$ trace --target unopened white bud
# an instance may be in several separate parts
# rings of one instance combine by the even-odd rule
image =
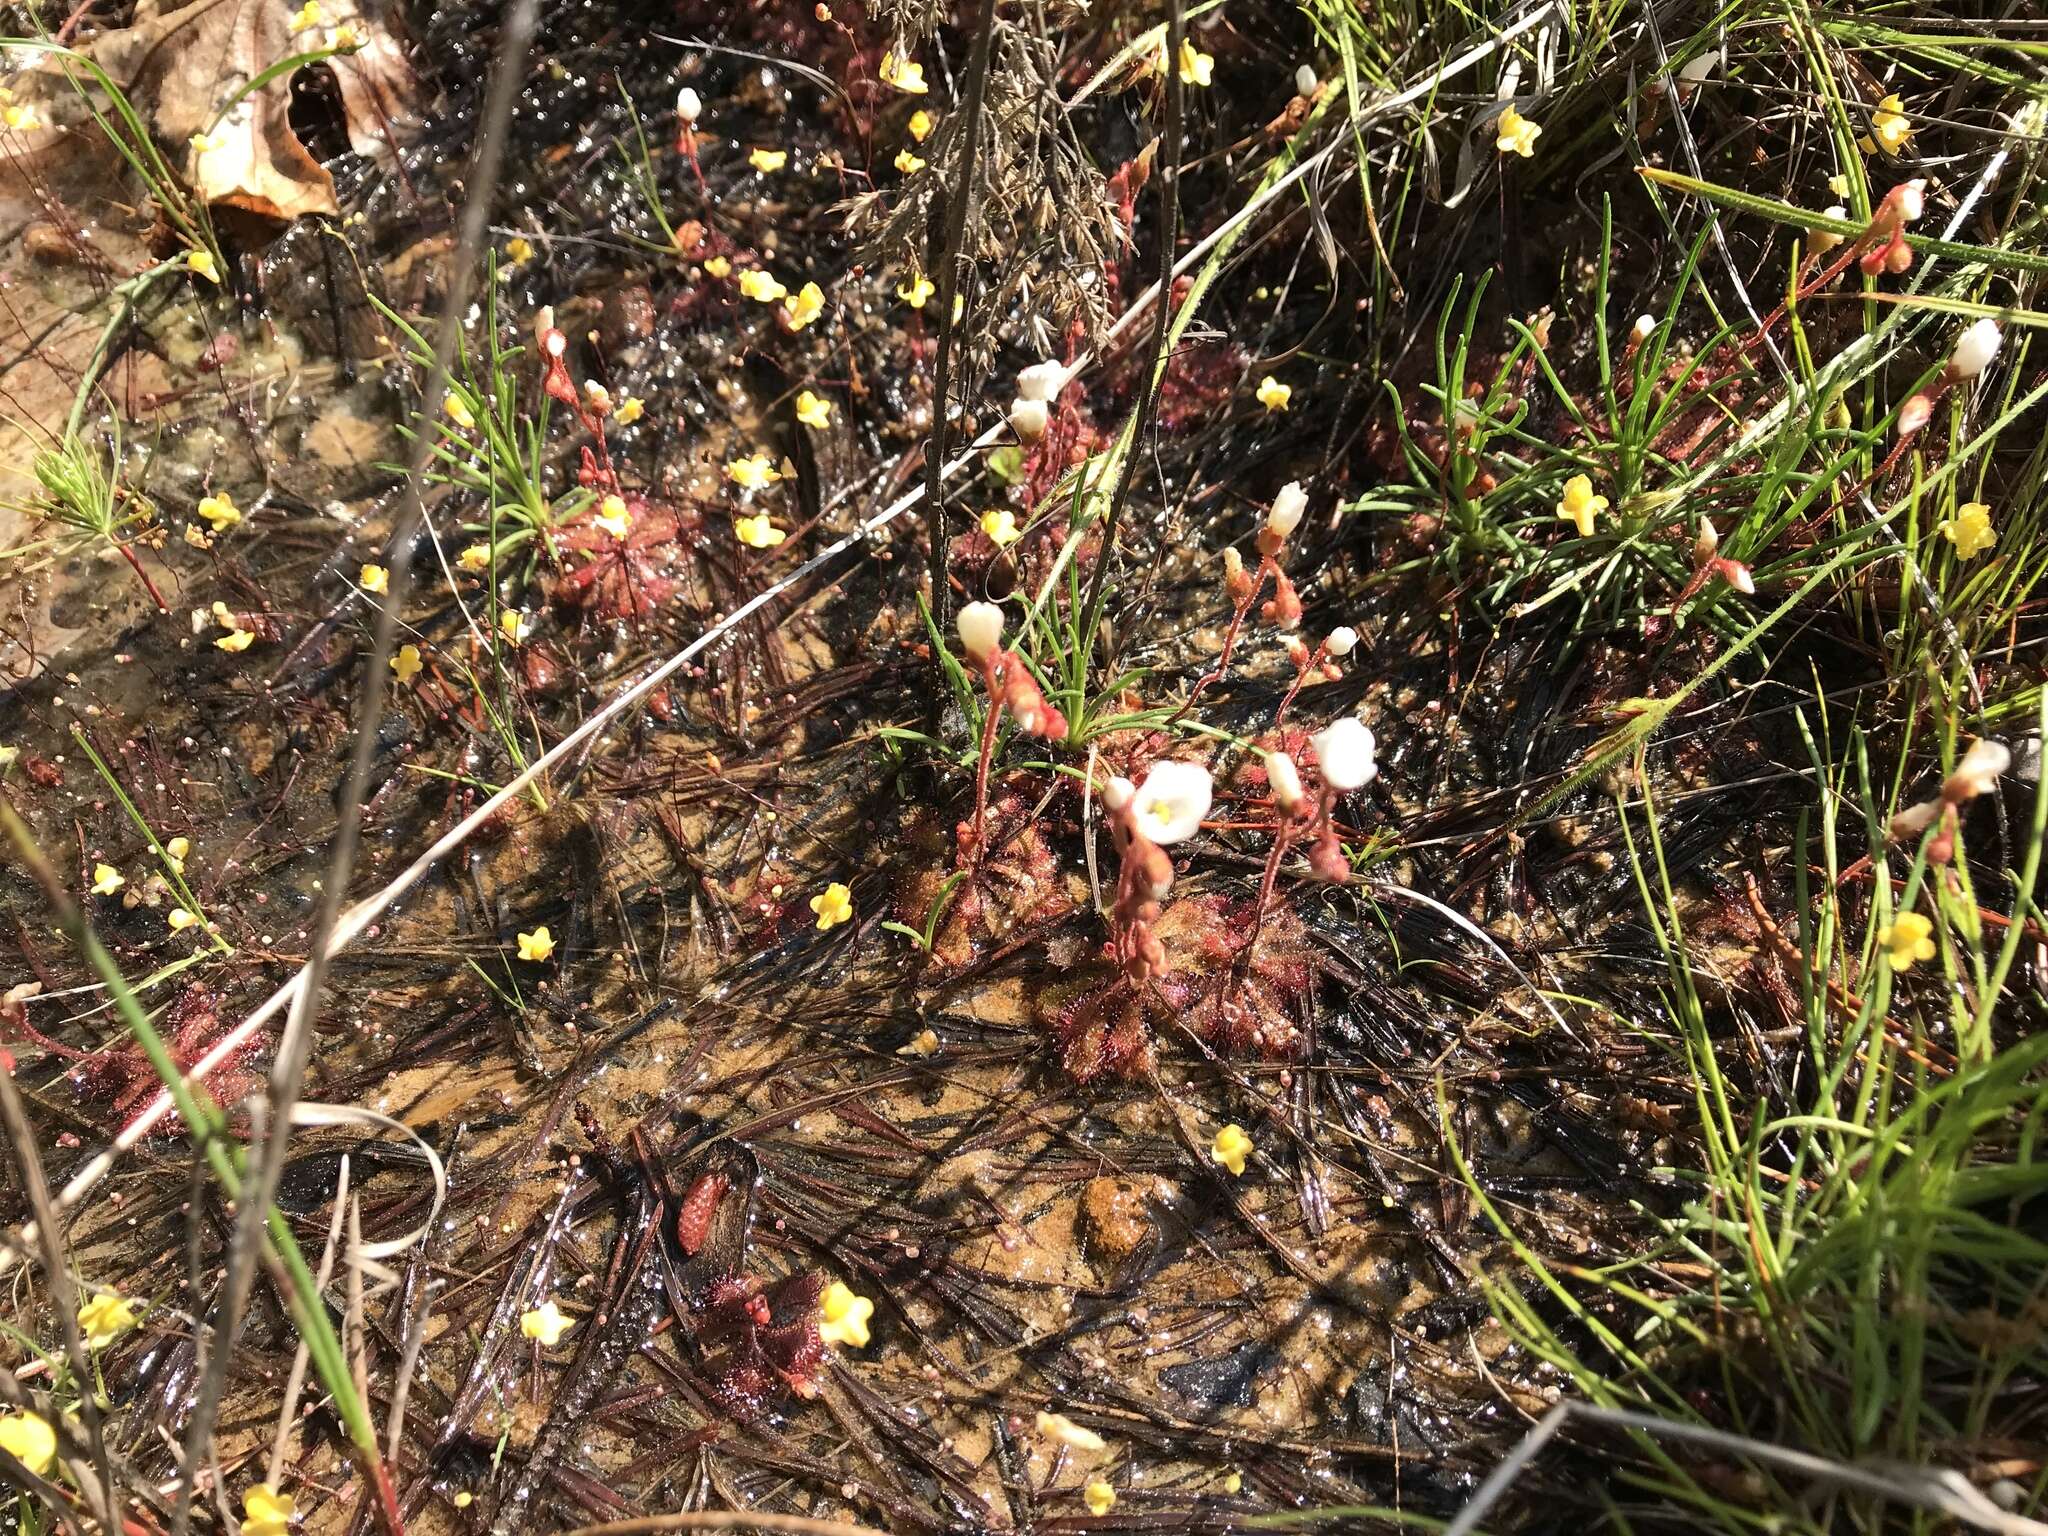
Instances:
[[[1120,812],[1128,807],[1135,795],[1135,786],[1129,779],[1121,776],[1113,776],[1103,786],[1100,797],[1105,808],[1113,813]]]
[[[1915,804],[1896,814],[1889,823],[1889,833],[1892,839],[1899,840],[1920,836],[1933,822],[1945,802],[1938,798]]]
[[[1632,337],[1639,343],[1647,340],[1656,328],[1656,319],[1651,315],[1646,313],[1638,316],[1632,327]]]
[[[1306,800],[1298,768],[1290,755],[1283,752],[1269,754],[1266,765],[1267,775],[1274,802],[1284,812],[1293,813],[1301,808]]]
[[[1716,555],[1719,545],[1719,534],[1711,520],[1703,517],[1700,523],[1693,550],[1696,565],[1704,565]]]
[[[1291,536],[1302,520],[1307,506],[1307,497],[1299,482],[1289,481],[1277,494],[1266,518],[1265,527],[1281,539]]]
[[[1017,380],[1017,397],[1023,401],[1050,402],[1055,399],[1067,381],[1068,373],[1066,367],[1056,360],[1046,360],[1020,371]]]
[[[1374,733],[1355,717],[1343,717],[1312,737],[1311,743],[1321,775],[1330,788],[1341,793],[1364,787],[1377,776]]]
[[[1315,69],[1307,62],[1299,65],[1295,74],[1295,82],[1297,93],[1304,97],[1312,97],[1320,84]]]
[[[1325,645],[1329,655],[1340,658],[1348,655],[1356,646],[1359,638],[1355,629],[1349,626],[1339,626],[1331,631],[1326,639]]]
[[[1963,332],[1955,347],[1948,365],[1948,371],[1956,381],[1972,380],[1979,376],[1996,356],[2002,343],[2000,328],[1995,320],[1984,318],[1978,320]]]
[[[702,113],[702,102],[697,90],[685,85],[679,90],[676,100],[676,112],[683,123],[694,126]]]
[[[979,601],[965,605],[958,614],[957,627],[963,648],[971,659],[984,662],[1000,643],[1004,626],[1004,617],[1000,607],[992,603]]]
[[[1036,442],[1044,436],[1049,426],[1049,409],[1046,401],[1021,398],[1012,401],[1008,418],[1009,424],[1019,439],[1025,442]]]
[[[1915,178],[1895,188],[1893,193],[1897,200],[1896,205],[1904,223],[1915,223],[1925,212],[1925,179]]]
[[[1924,428],[1931,416],[1932,400],[1923,392],[1914,395],[1902,406],[1897,425],[1898,435],[1903,438],[1917,433]]]

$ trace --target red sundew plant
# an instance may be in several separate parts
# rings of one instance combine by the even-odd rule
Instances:
[[[126,1041],[78,1060],[67,1074],[82,1098],[110,1102],[117,1117],[126,1120],[156,1095],[162,1084],[140,1044]],[[172,1057],[181,1070],[189,1070],[228,1030],[220,1015],[222,994],[194,984],[186,988],[172,1003],[158,1026]],[[206,1081],[215,1103],[233,1105],[258,1085],[253,1062],[263,1042],[253,1038],[216,1067]],[[173,1112],[157,1123],[151,1134],[160,1138],[185,1134],[181,1117]]]
[[[553,600],[606,620],[641,619],[650,615],[682,586],[681,563],[700,540],[702,522],[695,514],[656,503],[637,492],[621,496],[627,521],[623,537],[603,523],[603,503],[594,503],[554,535],[564,566],[550,588]]]
[[[1041,929],[1072,911],[1076,903],[1061,879],[1059,864],[1038,811],[1044,785],[1020,774],[998,789],[986,813],[986,848],[971,821],[955,825],[951,858],[947,859],[941,822],[928,817],[910,833],[909,843],[919,855],[897,893],[895,907],[900,926],[917,934],[928,961],[944,970],[960,970],[1015,936]]]

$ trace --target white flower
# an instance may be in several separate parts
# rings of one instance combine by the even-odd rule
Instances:
[[[1307,507],[1307,496],[1298,481],[1289,481],[1277,494],[1267,516],[1265,527],[1282,539],[1289,537],[1299,525]]]
[[[1102,788],[1100,797],[1105,808],[1113,813],[1120,812],[1130,804],[1135,795],[1135,787],[1129,779],[1121,776],[1112,776]]]
[[[1376,777],[1377,767],[1374,758],[1376,744],[1373,732],[1355,717],[1343,717],[1312,737],[1311,744],[1323,779],[1330,788],[1341,793],[1364,787]]]
[[[1049,424],[1049,407],[1045,401],[1020,397],[1012,401],[1008,417],[1009,425],[1021,441],[1035,442],[1044,436]]]
[[[1943,799],[1959,803],[1993,791],[1998,778],[2010,768],[2012,759],[2009,749],[1995,740],[1981,739],[1973,742],[1943,785]]]
[[[1844,237],[1830,230],[1816,228],[1809,231],[1809,242],[1814,254],[1825,254],[1840,245]],[[1823,211],[1831,219],[1844,220],[1848,218],[1847,207],[1841,204],[1834,204]]]
[[[1721,60],[1721,53],[1717,50],[1708,50],[1687,61],[1679,70],[1679,78],[1685,84],[1696,85],[1710,76]]]
[[[1268,755],[1266,766],[1268,780],[1275,802],[1282,811],[1292,813],[1301,807],[1305,799],[1298,768],[1290,755],[1283,752],[1275,752]]]
[[[957,628],[964,650],[969,657],[977,661],[984,661],[1000,643],[1004,626],[1004,617],[1001,609],[993,603],[975,602],[962,607],[957,618]]]
[[[1958,381],[1971,380],[1980,375],[1995,357],[2000,349],[2002,338],[1997,322],[1989,318],[1981,318],[1965,330],[1955,346],[1948,367],[1950,374]]]
[[[1020,371],[1017,381],[1017,398],[1024,401],[1045,403],[1054,400],[1067,381],[1067,369],[1058,361],[1049,359]]]
[[[685,124],[694,125],[699,119],[702,109],[702,102],[698,92],[689,86],[684,86],[680,90],[676,99],[676,110],[679,117]]]
[[[1163,846],[1178,843],[1193,835],[1212,805],[1213,785],[1209,771],[1199,764],[1169,760],[1155,764],[1137,791],[1133,803],[1133,816],[1148,839]]]
[[[1340,626],[1331,630],[1324,645],[1331,656],[1341,658],[1348,655],[1355,648],[1359,638],[1355,629],[1349,626]]]
[[[1889,834],[1895,841],[1920,836],[1934,820],[1946,802],[1937,798],[1916,804],[1896,814],[1889,823]]]

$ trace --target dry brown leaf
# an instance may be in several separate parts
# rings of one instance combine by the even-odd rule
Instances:
[[[252,80],[285,59],[331,45],[345,26],[362,42],[359,50],[325,60],[338,84],[351,148],[365,155],[389,158],[397,142],[418,127],[417,84],[399,44],[372,5],[350,0],[324,0],[319,24],[292,33],[297,8],[281,0],[195,0],[187,5],[141,0],[131,25],[96,37],[82,49],[119,83],[189,185],[208,202],[280,220],[338,212],[332,179],[295,134],[289,121],[290,75],[282,76],[243,98],[218,122],[222,107]],[[37,65],[51,124],[34,132],[39,150],[96,130],[64,76],[66,61],[53,54]]]

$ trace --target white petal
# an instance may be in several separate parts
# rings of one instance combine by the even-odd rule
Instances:
[[[1373,732],[1355,717],[1342,717],[1310,739],[1324,781],[1333,789],[1341,793],[1361,788],[1370,783],[1378,772],[1374,758],[1376,744]]]

